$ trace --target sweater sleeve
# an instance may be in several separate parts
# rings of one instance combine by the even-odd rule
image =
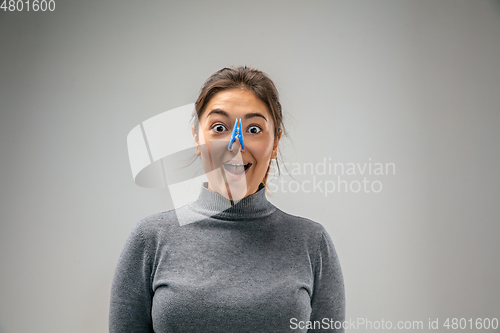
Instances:
[[[310,321],[319,321],[323,323],[329,322],[321,327],[323,329],[312,329],[307,332],[345,332],[341,325],[345,319],[345,291],[342,271],[339,260],[332,241],[326,230],[323,230],[317,255],[315,270],[314,286],[311,301],[312,311]]]
[[[128,333],[132,332],[137,333],[153,332],[151,311],[153,294],[151,284],[151,278],[152,266],[141,227],[140,221],[132,231],[128,238],[122,251],[115,271],[111,289],[109,321],[109,333]]]

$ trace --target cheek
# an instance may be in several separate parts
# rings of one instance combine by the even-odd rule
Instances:
[[[259,167],[266,168],[267,168],[269,161],[270,160],[273,146],[272,144],[267,144],[262,146],[258,149],[254,150],[253,155],[257,162]]]

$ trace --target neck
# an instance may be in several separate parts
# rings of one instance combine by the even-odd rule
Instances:
[[[235,198],[234,193],[232,193],[231,188],[230,190],[229,184],[225,183],[225,191],[226,192],[222,193],[213,188],[210,184],[210,182],[208,182],[207,188],[211,191],[219,194],[223,196],[228,199],[231,205],[232,206],[237,203],[242,199]],[[261,188],[259,183],[259,186],[256,191],[254,191],[250,194],[246,193],[244,197],[254,194]]]
[[[200,194],[197,200],[189,205],[189,208],[199,214],[220,219],[233,220],[247,220],[264,217],[273,213],[277,208],[267,200],[265,193],[265,187],[263,183],[260,184],[256,192],[237,201],[234,201],[227,198],[216,192],[210,190],[207,182],[204,182],[201,188]]]

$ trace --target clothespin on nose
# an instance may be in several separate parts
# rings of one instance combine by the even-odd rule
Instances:
[[[241,118],[239,120],[239,126],[238,123],[238,119],[235,120],[235,125],[234,123],[233,129],[230,140],[228,145],[228,149],[231,150],[232,148],[232,146],[235,141],[236,137],[237,137],[240,143],[241,149],[242,150],[244,150],[244,142],[242,133],[242,129]]]

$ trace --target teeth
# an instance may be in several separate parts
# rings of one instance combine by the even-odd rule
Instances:
[[[245,172],[248,168],[247,166],[251,165],[249,164],[251,163],[243,164],[236,164],[226,163],[224,166],[225,169],[230,172],[234,174],[241,174]]]
[[[245,166],[250,164],[250,162],[246,163],[231,163],[227,162],[229,163],[225,163],[225,165],[240,166]]]

